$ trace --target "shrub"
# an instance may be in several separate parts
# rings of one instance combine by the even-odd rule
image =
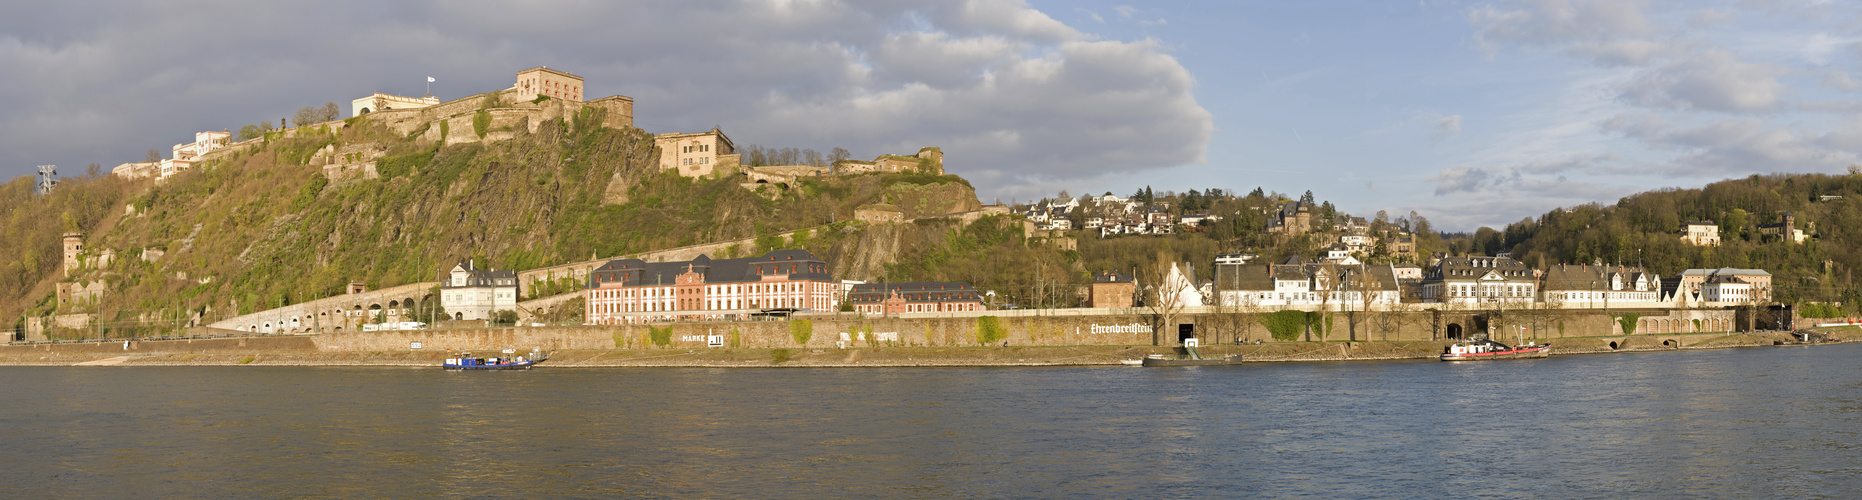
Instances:
[[[663,346],[667,346],[670,344],[673,332],[673,325],[668,325],[663,328],[659,328],[650,326],[648,327],[650,339],[654,345]]]
[[[1307,324],[1307,313],[1294,310],[1283,310],[1268,314],[1257,316],[1257,320],[1268,330],[1273,338],[1280,341],[1292,341],[1297,340]]]
[[[976,336],[978,343],[986,345],[993,344],[1000,341],[1006,337],[1008,333],[1005,327],[1001,325],[998,317],[992,316],[982,316],[977,318],[976,323]]]
[[[386,157],[377,160],[376,171],[381,179],[386,180],[413,172],[417,167],[424,166],[431,162],[435,152],[429,151]]]
[[[773,364],[781,364],[791,359],[791,352],[787,349],[775,349],[771,351],[771,359]]]
[[[791,320],[789,325],[791,332],[791,336],[795,343],[799,345],[806,345],[812,337],[812,320],[801,319],[803,320]]]
[[[473,116],[473,128],[476,135],[481,139],[485,136],[492,121],[492,116],[487,110],[480,110]]]
[[[1639,319],[1639,314],[1633,313],[1628,313],[1616,316],[1616,320],[1621,327],[1624,334],[1634,334],[1637,327],[1637,323]]]

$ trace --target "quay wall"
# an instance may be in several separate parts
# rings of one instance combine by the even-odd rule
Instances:
[[[711,347],[770,348],[1043,346],[1137,345],[1180,346],[1177,331],[1189,324],[1203,345],[1275,341],[1256,315],[1210,313],[1175,316],[1172,327],[1165,328],[1153,314],[1058,315],[991,315],[940,317],[864,317],[850,312],[837,315],[809,315],[789,320],[730,322],[687,322],[650,325],[551,326],[503,328],[464,328],[377,332],[343,331],[311,336],[319,351],[405,351],[416,341],[429,350],[543,349],[547,350],[626,349],[690,349]],[[1492,326],[1494,338],[1511,343],[1516,338],[1543,342],[1570,337],[1642,337],[1715,331],[1625,333],[1620,318],[1593,311],[1548,313],[1541,317],[1507,317],[1422,311],[1365,315],[1354,321],[1344,313],[1335,314],[1333,331],[1300,336],[1301,341],[1445,341]],[[1699,315],[1731,317],[1731,311],[1689,311]],[[1509,328],[1537,321],[1539,327]]]

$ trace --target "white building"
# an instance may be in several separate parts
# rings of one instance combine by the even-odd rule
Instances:
[[[1401,293],[1392,266],[1345,265],[1309,262],[1302,258],[1293,257],[1276,264],[1218,264],[1215,288],[1219,305],[1278,308],[1319,308],[1342,310],[1367,305],[1374,306],[1388,306],[1400,303]]]
[[[1427,302],[1462,304],[1524,303],[1536,302],[1538,283],[1536,274],[1521,262],[1504,257],[1468,256],[1444,258],[1427,271],[1422,284],[1422,299]]]
[[[1715,277],[1700,285],[1703,301],[1710,303],[1733,304],[1740,304],[1752,302],[1754,297],[1753,286],[1752,284],[1733,279],[1721,277]]]
[[[508,310],[515,311],[518,297],[517,277],[515,271],[477,270],[471,261],[454,266],[443,281],[441,288],[441,305],[454,320],[481,320],[490,319],[495,311]]]
[[[440,104],[440,100],[434,96],[416,97],[408,97],[379,93],[375,93],[370,96],[352,100],[352,117],[359,116],[378,111],[402,109],[420,109]]]
[[[1543,284],[1543,300],[1558,307],[1567,308],[1651,307],[1662,307],[1662,281],[1660,277],[1637,267],[1581,265],[1562,264],[1546,271]]]

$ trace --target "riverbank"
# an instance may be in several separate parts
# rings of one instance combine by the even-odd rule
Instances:
[[[765,349],[761,348],[558,350],[543,367],[898,367],[947,366],[1118,366],[1155,354],[1174,356],[1182,352],[1178,348],[1147,346],[1082,346],[1004,347],[894,347]],[[457,354],[440,351],[368,352],[319,352],[303,338],[275,337],[217,341],[136,341],[127,349],[120,343],[98,343],[0,347],[0,366],[387,366],[432,367]],[[1391,342],[1289,342],[1204,346],[1199,351],[1206,357],[1241,355],[1246,362],[1306,362],[1372,360],[1436,359],[1447,342]],[[1565,338],[1552,341],[1555,355],[1639,352],[1767,346],[1795,340],[1787,333],[1749,333]],[[1833,338],[1843,341],[1862,339],[1862,330],[1850,328],[1830,332]]]

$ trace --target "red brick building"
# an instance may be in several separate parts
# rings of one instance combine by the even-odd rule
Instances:
[[[1134,299],[1137,289],[1137,285],[1134,276],[1113,271],[1109,271],[1104,273],[1096,274],[1091,289],[1091,308],[1129,308],[1135,305]]]
[[[959,312],[984,310],[980,295],[971,284],[958,282],[921,282],[917,283],[874,283],[854,285],[848,299],[856,311],[875,314],[887,314],[929,312]]]

